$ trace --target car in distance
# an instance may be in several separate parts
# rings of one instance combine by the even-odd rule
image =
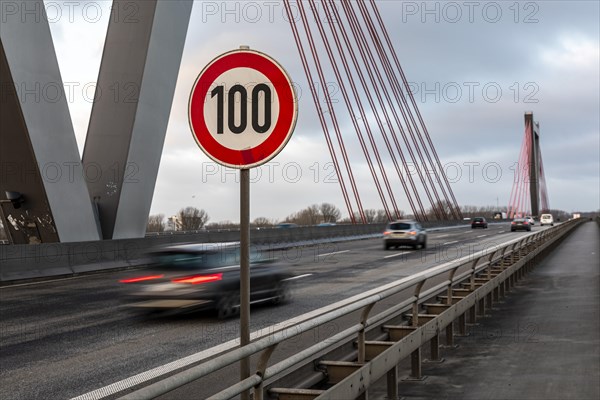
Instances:
[[[171,246],[159,249],[151,253],[151,269],[144,274],[123,279],[119,282],[132,286],[130,291],[126,296],[126,305],[136,309],[151,312],[186,312],[211,309],[216,310],[218,318],[226,318],[239,314],[240,304],[240,246],[238,242],[233,243],[203,243]],[[292,276],[274,265],[273,260],[262,260],[257,251],[250,251],[250,284],[251,290],[250,303],[269,302],[277,305],[290,299],[289,279]]]
[[[297,228],[298,226],[297,224],[293,223],[279,223],[276,227],[280,229],[286,229]]]
[[[418,222],[410,220],[398,220],[400,221],[389,222],[383,234],[384,248],[386,251],[391,247],[410,246],[416,249],[419,247],[425,250],[427,241],[427,232]]]
[[[527,216],[525,217],[532,226],[535,225],[535,221],[533,217],[531,216]]]
[[[511,223],[511,232],[517,231],[518,230],[522,230],[531,231],[531,224],[527,218],[515,218]]]
[[[488,224],[485,218],[483,217],[476,217],[472,219],[471,226],[472,229],[479,228],[484,228],[484,229],[488,228]]]
[[[554,226],[554,222],[553,217],[551,214],[542,214],[540,218],[540,224],[541,226],[548,225]]]

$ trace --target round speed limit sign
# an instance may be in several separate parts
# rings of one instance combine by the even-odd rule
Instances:
[[[189,102],[189,121],[193,135],[198,145],[211,159],[225,166],[242,169],[254,167],[267,162],[279,153],[287,143],[294,129],[298,112],[295,94],[291,81],[285,70],[275,60],[260,52],[247,49],[229,51],[217,57],[208,64],[199,75],[193,87]]]

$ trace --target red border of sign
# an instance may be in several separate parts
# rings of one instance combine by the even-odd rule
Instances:
[[[193,136],[197,143],[204,153],[216,162],[229,167],[242,169],[254,167],[267,162],[278,154],[288,142],[294,129],[297,118],[297,104],[291,80],[284,69],[274,60],[265,54],[252,50],[244,49],[230,51],[217,57],[208,64],[198,76],[190,94],[188,113],[189,121]],[[223,73],[234,68],[242,67],[254,69],[265,75],[273,84],[278,96],[280,109],[278,119],[273,130],[268,139],[256,147],[245,150],[236,150],[223,146],[214,139],[207,126],[204,116],[204,102],[208,91],[216,79]]]

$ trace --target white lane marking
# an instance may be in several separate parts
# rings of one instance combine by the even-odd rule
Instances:
[[[451,236],[449,234],[445,234],[443,235],[437,236],[437,238],[441,238]]]
[[[287,281],[299,279],[313,275],[312,273],[306,273],[308,274],[304,274],[297,276],[296,276],[289,278],[285,279],[283,279]]]
[[[99,400],[114,394],[156,378],[160,377],[175,370],[206,359],[206,358],[217,355],[238,346],[240,342],[239,338],[228,341],[220,345],[165,364],[147,371],[135,375],[117,382],[92,391],[73,398],[70,400]],[[261,337],[261,331],[251,333],[251,340]]]
[[[504,231],[499,231],[498,234],[506,232]]]
[[[318,257],[331,255],[344,253],[347,252],[351,251],[349,250],[343,250],[345,251],[341,251],[326,253],[317,255],[320,256]]]
[[[458,241],[451,241],[449,242],[443,243],[443,245],[447,245],[451,244],[458,243]]]
[[[396,257],[401,255],[411,253],[409,252],[399,252],[401,253],[396,253],[391,255],[385,256],[383,257],[385,258],[389,258]]]
[[[481,235],[477,236],[477,238],[480,238],[488,236],[489,235]]]

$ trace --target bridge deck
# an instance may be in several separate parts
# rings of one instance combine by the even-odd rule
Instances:
[[[495,304],[490,314],[494,317],[478,319],[478,324],[469,326],[470,336],[457,338],[458,348],[441,350],[445,362],[424,364],[423,373],[428,377],[422,381],[402,381],[399,386],[399,395],[406,400],[431,399],[568,399],[580,400],[600,398],[600,249],[600,230],[597,223],[586,223],[570,235],[500,302]],[[371,390],[370,398],[385,398],[385,384]]]

